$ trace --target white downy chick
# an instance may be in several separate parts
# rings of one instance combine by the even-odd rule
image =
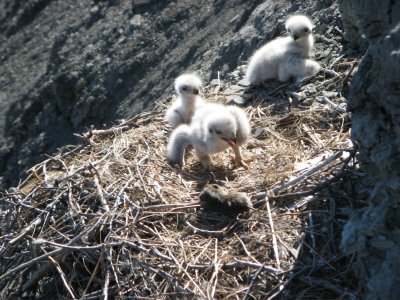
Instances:
[[[201,79],[197,75],[193,74],[183,74],[176,78],[174,86],[177,96],[176,100],[172,103],[171,107],[167,110],[165,118],[170,125],[175,128],[181,124],[189,124],[191,120],[196,109],[201,106],[204,102],[201,96],[199,95],[202,84]]]
[[[290,37],[277,38],[271,41],[256,51],[250,60],[246,73],[246,79],[251,84],[255,84],[270,79],[277,79],[282,82],[288,81],[292,76],[299,80],[318,71],[321,67],[318,63],[308,58],[311,49],[314,43],[312,32],[313,24],[306,16],[300,15],[289,17],[285,25]]]
[[[181,166],[184,166],[184,156],[185,150],[188,145],[193,145],[196,153],[204,169],[208,170],[211,166],[211,154],[223,151],[230,147],[233,149],[235,155],[234,160],[235,166],[241,165],[246,168],[248,167],[243,160],[240,150],[240,146],[244,145],[247,141],[249,137],[251,129],[246,113],[240,107],[230,106],[226,106],[214,103],[209,103],[204,105],[196,111],[190,125],[183,124],[174,130],[167,147],[167,156],[170,161],[176,163]]]

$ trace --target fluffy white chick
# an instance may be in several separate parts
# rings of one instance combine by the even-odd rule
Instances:
[[[167,110],[165,118],[168,123],[174,128],[175,128],[181,124],[189,124],[191,120],[196,109],[201,106],[204,102],[201,96],[199,95],[202,84],[201,78],[194,74],[183,74],[176,78],[174,85],[177,96],[176,100],[172,103],[171,107]]]
[[[235,154],[234,160],[235,166],[241,165],[246,168],[248,168],[242,157],[240,147],[246,143],[249,137],[251,129],[246,113],[240,108],[233,106],[226,106],[214,103],[208,103],[199,108],[194,115],[190,125],[183,124],[174,130],[169,141],[167,148],[167,156],[170,161],[184,167],[184,156],[185,150],[188,145],[193,145],[200,162],[205,170],[209,170],[211,166],[211,154],[223,151],[230,147],[232,148]]]
[[[301,15],[297,15],[289,18],[286,22],[285,27],[289,34],[289,37],[278,38],[271,41],[256,51],[250,60],[246,73],[246,79],[251,84],[255,84],[270,79],[277,79],[282,82],[289,80],[289,78],[294,77],[299,80],[318,71],[321,67],[318,63],[308,58],[311,49],[314,43],[312,32],[313,25],[308,17]]]

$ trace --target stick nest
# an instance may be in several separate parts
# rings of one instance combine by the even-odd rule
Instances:
[[[357,62],[339,58],[330,68],[299,84],[280,84],[273,82],[239,93],[251,103],[246,109],[252,124],[252,137],[243,151],[244,159],[250,166],[249,170],[232,168],[229,151],[213,155],[213,172],[203,172],[193,150],[187,152],[185,168],[179,169],[166,162],[165,149],[171,130],[163,121],[163,109],[144,113],[109,129],[91,129],[82,136],[84,143],[74,146],[69,146],[30,169],[27,178],[19,186],[4,193],[1,198],[0,231],[0,297],[52,297],[55,293],[69,298],[96,299],[100,297],[145,299],[154,298],[192,297],[213,299],[308,298],[321,299],[342,297],[354,290],[349,269],[351,259],[340,253],[340,234],[352,204],[356,163],[354,149],[349,138],[349,117],[343,108],[345,89]],[[198,204],[198,194],[209,181],[217,182],[228,189],[248,193],[255,208],[249,216],[240,215],[233,217],[205,211]],[[206,100],[226,103],[231,95],[221,92],[218,85],[205,89]]]

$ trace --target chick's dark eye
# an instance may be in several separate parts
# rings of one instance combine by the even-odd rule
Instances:
[[[186,87],[185,85],[183,88],[182,86],[182,91],[187,91],[188,89],[187,85]]]
[[[304,28],[303,30],[304,32],[308,32],[310,30],[308,28]]]
[[[218,134],[221,134],[221,131],[219,130],[214,131]]]

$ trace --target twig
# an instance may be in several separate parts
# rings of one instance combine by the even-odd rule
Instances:
[[[26,280],[23,284],[20,291],[24,292],[29,290],[41,279],[51,273],[54,267],[50,262],[46,262],[41,265],[41,266],[37,268],[37,270],[30,275],[29,279]]]
[[[340,74],[335,71],[331,69],[323,69],[323,72],[328,75],[330,76],[334,76],[336,77],[341,76]]]
[[[281,236],[277,235],[277,239],[278,239],[280,244],[284,246],[282,247],[285,247],[293,257],[293,258],[297,260],[298,259],[299,251],[291,247],[290,247],[284,242],[283,241],[280,237]]]
[[[90,170],[91,170],[93,177],[97,193],[98,193],[99,199],[102,206],[106,212],[109,212],[110,210],[107,202],[105,198],[104,197],[102,189],[100,185],[98,174],[97,170],[96,170],[92,165]]]
[[[186,269],[182,267],[182,264],[178,261],[170,250],[168,250],[169,254],[174,261],[175,265],[179,267],[177,268],[182,271],[187,277],[194,286],[196,289],[201,295],[204,299],[206,297],[205,294],[200,287],[192,277],[187,271]]]
[[[45,213],[46,213],[46,211],[30,205],[23,203],[19,201],[18,202],[14,202],[7,198],[13,198],[9,196],[5,196],[7,197],[0,198],[0,201],[3,201],[11,205],[18,207],[20,206],[26,208],[26,209],[35,211],[42,214]],[[15,200],[17,200],[16,198]]]
[[[312,216],[312,212],[309,212],[308,215],[308,217],[310,225],[309,227],[311,240],[312,242],[312,248],[313,260],[313,264],[315,264],[316,258],[315,252],[316,246],[316,242],[314,232],[314,225]]]
[[[80,299],[82,300],[86,298],[85,296],[87,291],[93,280],[96,273],[102,262],[102,258],[104,253],[104,248],[102,244],[101,252],[98,258],[98,260],[93,271],[89,280],[84,290]]]
[[[317,97],[317,99],[319,99],[323,102],[327,104],[336,111],[340,113],[346,113],[346,109],[345,109],[341,107],[340,107],[331,101],[325,96],[320,96],[322,97]]]
[[[312,74],[304,78],[299,81],[294,83],[294,84],[291,85],[294,87],[299,87],[307,83],[311,80],[316,77],[316,75],[320,73],[321,71],[320,69],[319,71]]]
[[[220,90],[221,85],[220,76],[220,71],[217,71],[217,75],[218,83],[217,87],[215,87],[214,92],[215,96],[214,97],[216,98],[214,98],[216,101]]]
[[[139,166],[141,166],[142,162],[143,162],[148,159],[148,155],[146,155],[136,163],[136,167],[137,173],[138,175],[143,188],[143,192],[145,193],[147,201],[148,199],[149,201],[150,197],[147,190],[146,185],[141,174]],[[141,202],[142,206],[143,205],[143,201],[139,198]]]
[[[192,203],[177,203],[171,204],[155,205],[147,206],[141,209],[145,212],[149,211],[154,212],[161,210],[169,209],[173,211],[179,209],[196,208],[201,207],[201,206],[200,202],[196,202]]]
[[[246,293],[243,298],[243,300],[244,300],[248,299],[248,297],[252,288],[258,277],[260,273],[261,273],[264,268],[264,266],[261,266],[257,271],[253,277],[249,286]]]
[[[342,295],[345,293],[345,290],[334,285],[328,282],[314,277],[308,276],[304,276],[302,279],[301,277],[301,281],[311,286],[321,286],[327,289],[336,293],[336,294],[341,296]]]
[[[269,219],[270,226],[272,237],[272,241],[276,262],[276,264],[279,271],[280,269],[280,264],[279,253],[276,238],[276,233],[275,233],[273,221],[269,203],[268,197],[266,197],[266,203]]]
[[[287,86],[287,83],[284,83],[280,85],[276,88],[267,94],[270,96],[271,96],[276,92],[286,86]],[[261,84],[264,86],[265,86],[265,83],[262,82]]]
[[[209,291],[211,289],[207,289],[207,293],[208,299],[214,299],[215,297],[216,286],[218,282],[219,263],[218,262],[218,240],[216,239],[214,239],[215,243],[214,255],[214,259],[213,264],[214,270],[210,280],[210,284],[212,284],[211,290],[211,294]]]
[[[146,112],[139,114],[132,118],[118,125],[108,129],[94,129],[92,125],[88,132],[82,134],[82,135],[77,134],[73,134],[78,137],[86,140],[90,139],[93,135],[96,135],[101,137],[105,137],[114,134],[119,134],[130,129],[134,125],[135,125],[138,120],[142,118],[143,119],[148,116],[151,115],[158,114],[153,111],[154,112]]]
[[[306,197],[312,195],[330,186],[334,182],[341,178],[348,173],[345,169],[349,162],[355,154],[355,152],[343,161],[344,162],[340,172],[336,174],[331,178],[325,180],[319,183],[312,188],[308,190],[302,192],[286,193],[287,194],[272,195],[271,191],[264,192],[260,192],[251,197],[253,198],[251,199],[258,200],[254,205],[255,208],[259,208],[266,203],[265,198],[268,194],[268,198],[272,200],[277,200],[281,199],[290,198]],[[296,203],[288,207],[290,209],[296,209],[311,202],[314,199],[310,199],[310,201],[305,200],[305,201],[300,203]],[[347,151],[345,150],[339,150],[342,151]]]
[[[358,63],[356,60],[352,65],[352,66],[349,71],[346,75],[342,81],[341,86],[342,87],[347,83],[349,79],[352,74],[353,70],[357,67]]]
[[[161,193],[161,187],[159,183],[157,181],[153,180],[153,181],[154,182],[149,185],[152,186],[154,191],[156,194],[159,199],[160,197],[160,200],[164,203],[168,203],[163,197]]]
[[[235,234],[236,238],[238,239],[242,246],[244,250],[248,257],[249,257],[255,262],[259,264],[260,264],[260,262],[252,256],[250,252],[247,249],[244,243],[236,233]]]
[[[282,273],[281,270],[270,267],[268,267],[264,265],[235,259],[235,262],[227,263],[223,265],[223,267],[230,268],[242,268],[249,267],[258,269],[262,267],[263,267],[264,270],[275,275],[278,275]]]
[[[329,65],[329,69],[332,69],[334,65],[336,65],[345,55],[343,54],[334,59],[332,63]]]
[[[44,176],[42,177],[44,177],[43,180],[45,184],[46,187],[48,184],[48,178],[46,164],[45,162],[42,166],[42,171]]]
[[[106,266],[106,268],[105,272],[106,272],[104,285],[103,288],[103,297],[101,297],[105,300],[109,299],[108,298],[108,292],[110,280],[110,271],[109,267]]]
[[[66,277],[60,266],[56,260],[55,260],[50,256],[48,256],[48,259],[53,263],[57,270],[60,275],[61,278],[63,282],[65,287],[70,295],[72,299],[77,299],[77,298],[71,288],[66,279]]]
[[[184,295],[180,295],[183,296],[186,294],[195,295],[195,293],[189,289],[184,287],[182,287],[176,283],[176,278],[175,278],[169,274],[161,270],[158,270],[153,267],[149,266],[147,266],[144,264],[141,265],[146,266],[146,268],[154,273],[159,275],[165,279],[172,284],[174,284],[177,288],[179,292],[183,294]]]
[[[131,126],[130,126],[124,125],[126,126],[120,126],[108,129],[98,130],[93,130],[90,132],[83,135],[84,137],[88,139],[89,138],[93,135],[96,135],[101,137],[105,137],[112,134],[120,134],[125,131],[131,128]]]
[[[273,200],[278,199],[292,198],[303,197],[308,196],[314,193],[315,193],[316,190],[312,189],[306,191],[300,192],[289,193],[276,195],[269,195],[268,197]],[[260,192],[251,197],[255,200],[260,200],[253,205],[256,208],[260,207],[264,204],[266,203],[265,198],[266,197],[268,192],[263,191],[265,192]]]
[[[324,145],[313,129],[308,126],[309,125],[305,124],[306,123],[302,124],[302,128],[304,132],[308,135],[318,148],[324,148]]]
[[[122,295],[120,286],[118,277],[114,266],[112,260],[112,247],[108,247],[108,252],[106,252],[106,257],[109,262],[109,269],[110,267],[113,273],[115,282],[117,289],[118,294],[121,300],[123,298]],[[111,226],[112,222],[110,222],[110,228]]]
[[[120,190],[118,194],[118,197],[121,197],[124,192],[129,185],[134,181],[137,179],[133,176],[131,174],[129,180],[127,180],[123,187]]]
[[[298,209],[302,207],[311,203],[316,200],[316,197],[311,195],[309,195],[298,201],[288,206],[287,208],[291,211]]]
[[[341,76],[336,76],[331,78],[327,80],[326,80],[319,84],[315,87],[317,91],[321,90],[319,89],[323,87],[327,88],[324,86],[329,86],[337,81],[339,81],[341,78]]]
[[[35,229],[38,226],[42,223],[42,219],[41,216],[38,216],[30,225],[23,229],[19,235],[15,237],[11,240],[8,242],[11,244],[13,244],[22,238],[28,233],[29,233]]]
[[[269,128],[265,128],[266,130],[267,131],[273,135],[280,140],[284,141],[285,142],[290,143],[290,141],[282,137],[271,129]]]
[[[284,282],[280,282],[280,284],[270,291],[271,293],[268,295],[270,295],[267,299],[267,300],[271,300],[274,299],[281,294],[290,283],[298,276],[304,273],[309,270],[306,268],[304,268],[299,271],[293,274]],[[272,292],[277,291],[276,290],[278,291],[271,295]]]
[[[76,174],[86,169],[89,169],[106,160],[110,156],[111,152],[109,152],[100,159],[96,161],[85,164],[70,172],[65,176],[59,179],[59,181],[63,181],[74,176]]]
[[[318,164],[314,167],[308,170],[308,171],[297,177],[280,186],[276,187],[271,190],[272,194],[274,194],[288,188],[289,187],[294,185],[311,175],[318,171],[330,163],[342,156],[342,151],[338,151],[324,161]]]
[[[205,235],[212,236],[222,236],[226,233],[223,231],[212,231],[200,229],[192,225],[189,221],[185,220],[185,224],[189,226],[190,228],[194,230],[195,233],[198,232]]]

